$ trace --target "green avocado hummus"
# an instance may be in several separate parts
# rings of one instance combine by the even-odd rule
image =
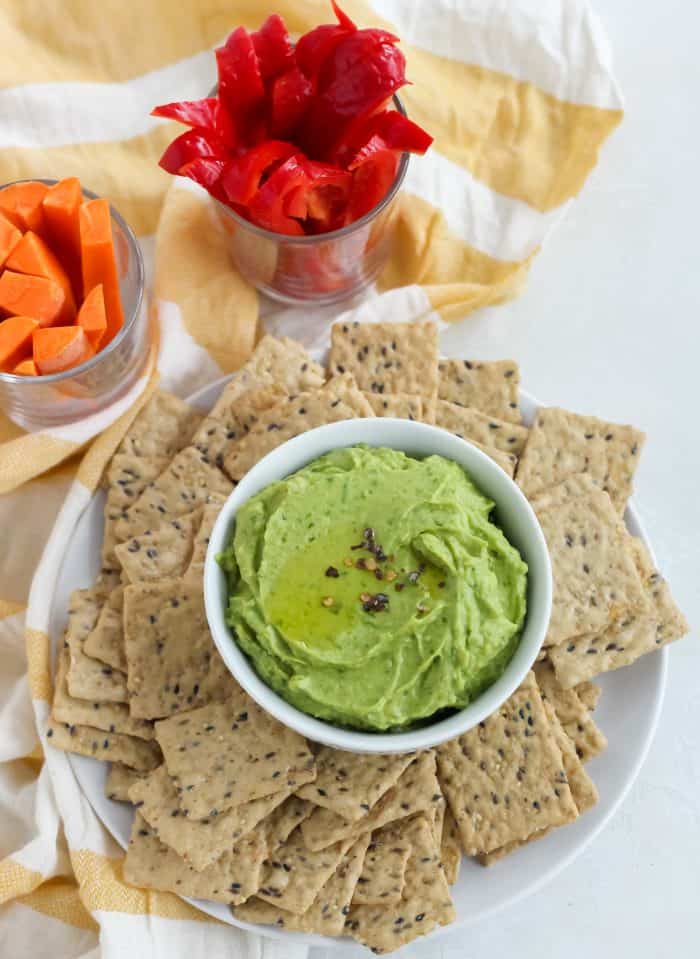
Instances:
[[[458,464],[435,455],[419,461],[394,450],[354,447],[333,451],[252,497],[238,512],[233,538],[218,560],[229,577],[229,602],[226,618],[236,640],[265,682],[294,706],[317,717],[349,727],[376,731],[404,728],[443,711],[463,707],[500,676],[518,644],[526,609],[527,566],[490,517],[493,506]]]

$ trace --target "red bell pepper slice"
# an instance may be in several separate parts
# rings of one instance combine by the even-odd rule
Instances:
[[[295,66],[290,70],[278,76],[274,81],[271,94],[271,132],[277,136],[290,136],[294,131],[306,113],[314,94],[313,87],[310,80]]]
[[[203,187],[213,196],[217,199],[225,201],[225,195],[220,185],[220,180],[225,164],[223,160],[207,157],[200,157],[187,163],[179,169],[179,174],[191,179]]]
[[[240,141],[251,142],[250,129],[256,127],[255,119],[259,119],[264,110],[265,92],[259,62],[251,36],[245,28],[239,27],[231,33],[223,47],[216,49],[219,83],[219,98],[234,124]]]
[[[170,143],[159,160],[159,164],[166,172],[177,175],[185,164],[199,157],[220,157],[224,151],[220,141],[204,130],[187,130]]]
[[[304,220],[314,220],[314,224],[307,224],[314,232],[322,232],[334,229],[343,225],[344,211],[352,184],[352,174],[333,165],[318,163],[304,158],[303,163],[309,181],[293,190],[285,197],[284,210],[290,216]]]
[[[245,206],[251,201],[258,189],[262,180],[271,167],[284,161],[297,152],[296,148],[288,142],[276,140],[268,140],[234,157],[227,162],[222,178],[222,187],[229,201]]]
[[[378,136],[384,141],[384,148],[423,155],[433,142],[433,137],[407,117],[395,110],[386,110],[369,116],[362,124],[352,124],[333,151],[332,161],[346,167],[365,145]]]
[[[400,155],[392,151],[379,147],[358,158],[351,165],[353,169],[353,181],[347,206],[345,223],[351,223],[368,213],[384,199],[396,179]]]
[[[210,97],[199,100],[175,102],[156,106],[151,112],[152,116],[175,120],[190,127],[202,129],[213,133],[220,138],[223,144],[230,149],[234,148],[236,144],[234,126],[217,97]]]
[[[323,64],[319,73],[319,90],[323,91],[338,80],[347,79],[360,64],[369,64],[379,72],[385,72],[384,60],[392,58],[391,51],[386,48],[393,48],[399,42],[399,38],[390,32],[377,28],[368,28],[348,33],[334,48]]]
[[[250,218],[254,223],[272,231],[288,235],[303,235],[303,229],[300,223],[285,212],[285,200],[292,191],[308,184],[308,175],[304,167],[303,160],[296,156],[292,156],[279,166],[260,188],[251,201],[248,208]]]
[[[338,44],[348,35],[348,31],[343,27],[333,24],[325,24],[317,27],[307,33],[298,40],[295,47],[295,57],[297,64],[304,75],[314,83],[327,59],[331,56]]]
[[[279,14],[271,14],[259,29],[251,34],[252,41],[258,60],[261,75],[264,81],[275,77],[289,69],[294,64],[294,50],[284,20]]]
[[[340,76],[316,99],[308,113],[302,128],[301,142],[310,155],[328,159],[333,156],[333,152],[342,139],[349,136],[354,139],[354,130],[362,125],[368,116],[384,108],[389,99],[405,84],[405,59],[401,51],[392,44],[383,43],[375,47],[376,59],[361,60],[344,76]]]
[[[351,19],[340,7],[336,0],[331,0],[331,5],[340,26],[345,30],[352,31],[357,29],[356,24]]]

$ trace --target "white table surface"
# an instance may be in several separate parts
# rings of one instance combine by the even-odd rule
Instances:
[[[535,261],[528,288],[519,299],[452,326],[443,336],[444,349],[481,358],[515,357],[521,364],[524,383],[541,401],[639,426],[649,434],[636,484],[636,501],[677,601],[696,630],[671,650],[665,703],[657,733],[643,770],[617,816],[582,856],[546,888],[488,921],[429,943],[416,943],[399,954],[414,959],[528,959],[616,957],[689,959],[700,951],[700,500],[700,297],[698,293],[700,110],[699,6],[683,0],[599,0],[597,6],[611,35],[618,77],[626,98],[626,118],[603,150],[601,162],[565,221]],[[332,959],[333,950],[313,949],[309,959]],[[359,947],[352,958],[369,955]]]

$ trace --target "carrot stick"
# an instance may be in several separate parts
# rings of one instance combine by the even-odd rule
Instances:
[[[61,372],[79,364],[89,357],[93,353],[83,329],[78,326],[58,326],[50,328],[39,328],[34,331],[33,338],[33,358],[40,373],[47,374]]]
[[[0,191],[0,212],[6,216],[21,231],[31,230],[42,233],[44,224],[42,201],[48,190],[45,184],[35,181],[26,181],[9,185]]]
[[[109,205],[106,199],[96,199],[82,204],[80,211],[80,228],[83,289],[90,291],[98,284],[102,284],[106,311],[107,329],[101,345],[106,346],[114,337],[122,326],[124,322],[114,248]]]
[[[0,270],[5,264],[7,259],[22,238],[22,234],[13,223],[0,213]]]
[[[52,243],[54,250],[68,272],[75,295],[79,299],[82,295],[82,278],[80,244],[80,208],[82,201],[82,191],[78,178],[72,177],[60,181],[48,189],[42,203],[47,235]]]
[[[88,294],[79,310],[76,323],[83,328],[92,346],[97,350],[100,346],[107,328],[107,324],[102,284],[98,284]]]
[[[6,264],[7,268],[16,272],[49,278],[58,283],[64,291],[66,302],[63,321],[69,323],[74,320],[76,312],[76,306],[68,275],[55,255],[42,238],[32,231],[28,231],[24,234],[8,259]]]
[[[13,371],[17,364],[31,356],[32,352],[32,335],[38,327],[36,320],[25,316],[15,316],[0,322],[0,371],[7,372]]]
[[[38,376],[39,372],[33,359],[29,358],[19,363],[11,372],[16,375],[33,376]]]
[[[0,277],[0,315],[33,317],[43,327],[61,324],[66,313],[66,303],[65,292],[57,282],[48,278],[27,275],[5,270]]]

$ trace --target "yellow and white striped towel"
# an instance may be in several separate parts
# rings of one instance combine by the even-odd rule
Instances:
[[[357,308],[365,315],[417,316],[432,311],[447,322],[512,296],[522,288],[530,261],[585,182],[601,146],[623,115],[605,34],[584,0],[345,0],[346,11],[361,25],[385,23],[403,38],[412,85],[403,94],[410,115],[435,135],[435,146],[425,158],[412,160],[402,200],[395,253],[373,297]],[[256,27],[270,10],[258,0],[141,0],[140,4],[87,0],[9,0],[0,7],[0,183],[23,177],[77,175],[91,190],[109,197],[139,235],[154,280],[153,311],[160,328],[159,374],[163,385],[183,395],[239,366],[251,351],[262,320],[267,328],[319,344],[335,310],[280,310],[263,301],[231,268],[205,196],[189,183],[175,183],[157,167],[157,159],[177,128],[148,116],[154,103],[204,96],[214,81],[212,49],[235,24]],[[57,515],[74,516],[95,489],[105,462],[136,410],[115,409],[100,425],[116,420],[91,446],[79,467],[76,455],[94,438],[81,431],[27,435],[0,415],[0,731],[0,954],[115,959],[130,951],[140,957],[192,955],[301,958],[306,950],[273,945],[205,919],[172,895],[138,892],[121,881],[118,851],[80,793],[64,755],[42,749],[38,736],[51,694],[47,604],[59,561],[49,544],[32,590],[32,616],[25,634],[24,614],[31,581]],[[294,34],[330,19],[327,0],[274,0]]]

